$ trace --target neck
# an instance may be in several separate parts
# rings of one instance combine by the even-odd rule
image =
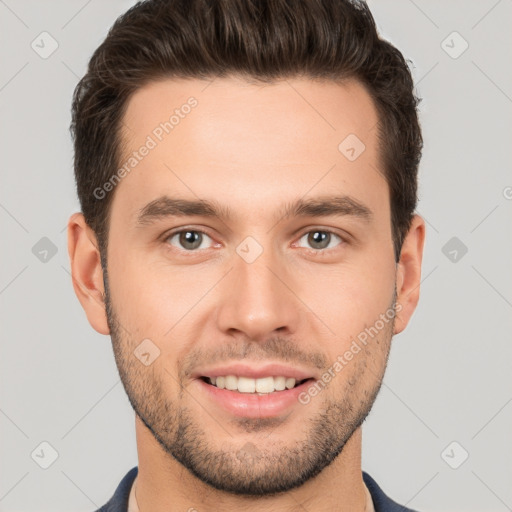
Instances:
[[[336,459],[318,475],[301,486],[281,494],[264,497],[250,497],[235,495],[219,491],[204,483],[192,474],[171,456],[164,452],[149,430],[136,415],[136,427],[137,447],[139,464],[135,490],[139,512],[169,512],[169,510],[244,510],[244,512],[287,512],[301,508],[318,512],[360,512],[364,512],[367,505],[367,491],[362,478],[361,463],[361,426],[356,430]]]

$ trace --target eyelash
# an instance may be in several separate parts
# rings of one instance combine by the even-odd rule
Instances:
[[[331,230],[322,228],[314,228],[302,233],[298,239],[299,242],[307,234],[318,232],[333,235],[339,239],[340,243],[335,247],[320,249],[304,248],[315,255],[327,253],[334,250],[338,247],[347,243],[347,240],[339,234]],[[188,228],[180,228],[180,229],[166,234],[163,238],[163,240],[168,245],[167,241],[175,236],[185,232],[199,233],[213,239],[207,232],[198,229]],[[193,253],[198,253],[204,249],[195,249],[191,250],[181,249],[171,246],[179,251],[192,254]]]

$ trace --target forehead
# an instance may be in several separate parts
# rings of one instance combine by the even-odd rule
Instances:
[[[249,205],[256,199],[266,203],[296,199],[309,191],[323,195],[338,191],[357,196],[369,202],[387,200],[387,186],[380,170],[377,130],[378,115],[372,99],[364,87],[356,81],[341,83],[303,79],[288,79],[269,84],[257,84],[231,77],[211,80],[167,79],[150,83],[137,90],[128,101],[122,127],[123,153],[119,167],[126,166],[125,176],[117,186],[114,202],[134,211],[148,202],[163,195],[224,200],[250,215]]]
[[[260,142],[269,146],[274,134],[285,135],[290,144],[307,136],[313,144],[322,140],[329,145],[350,130],[361,139],[371,144],[378,116],[372,99],[364,86],[353,79],[338,83],[331,81],[314,81],[310,79],[286,79],[269,84],[251,83],[239,78],[231,77],[210,80],[170,79],[152,82],[137,90],[129,99],[123,121],[125,139],[130,140],[138,135],[153,133],[161,123],[171,120],[173,136],[179,138],[180,133],[190,136],[192,128],[197,138],[219,138],[218,129],[228,135],[237,135],[230,139],[237,148],[249,141],[253,145]],[[281,150],[283,140],[280,136],[277,142]],[[224,151],[229,140],[225,137],[223,143]],[[196,105],[190,109],[187,103]],[[190,121],[183,122],[188,116]]]

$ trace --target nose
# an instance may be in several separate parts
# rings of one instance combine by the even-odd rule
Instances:
[[[260,248],[253,243],[241,248],[232,255],[233,267],[227,279],[223,280],[222,297],[217,312],[218,329],[227,334],[242,333],[251,340],[262,341],[277,332],[281,333],[294,334],[297,330],[301,315],[301,302],[294,293],[294,283],[286,264],[269,246]],[[253,257],[262,250],[260,254],[252,261]]]

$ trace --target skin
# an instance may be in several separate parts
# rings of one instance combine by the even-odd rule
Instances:
[[[377,142],[377,111],[367,91],[356,81],[340,83],[295,79],[260,86],[231,77],[207,82],[196,80],[164,80],[145,85],[131,97],[124,119],[127,154],[141,146],[157,125],[193,95],[199,103],[116,187],[111,210],[108,250],[108,282],[101,266],[96,236],[78,212],[68,221],[68,242],[74,289],[94,330],[111,336],[120,376],[136,414],[136,432],[139,463],[136,491],[140,512],[172,510],[235,510],[252,511],[331,510],[364,511],[365,491],[361,470],[361,426],[380,389],[393,335],[404,330],[418,302],[425,229],[423,218],[415,215],[396,265],[393,251],[388,184],[382,174]],[[274,418],[238,418],[217,406],[190,374],[212,361],[223,363],[242,360],[247,363],[278,362],[306,369],[319,378],[350,346],[355,337],[393,306],[395,297],[401,311],[306,405],[297,404]],[[198,216],[162,218],[146,226],[136,226],[137,213],[149,202],[166,194],[178,198],[215,200],[233,211],[230,221]],[[369,221],[350,215],[313,218],[281,217],[283,205],[300,198],[311,198],[334,193],[352,197],[373,211]],[[341,141],[352,132],[367,146],[364,152],[352,163],[337,149]],[[164,237],[173,228],[204,231],[201,248],[190,250],[178,236]],[[147,337],[161,352],[150,366],[143,365],[132,352]],[[249,265],[235,250],[250,235],[264,248],[260,256]],[[317,230],[334,231],[326,250],[307,235]]]

